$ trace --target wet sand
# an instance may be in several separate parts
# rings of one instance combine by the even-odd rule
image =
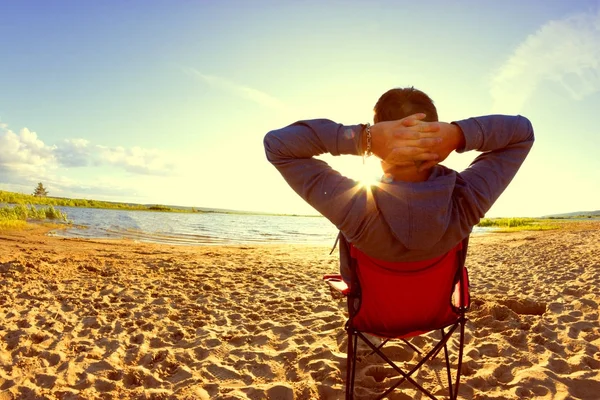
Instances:
[[[132,241],[67,239],[43,235],[47,229],[40,227],[26,231],[0,233],[0,400],[15,399],[343,399],[345,366],[344,303],[332,299],[320,276],[337,271],[337,257],[329,255],[329,248],[294,245],[209,246],[197,247],[137,243]],[[472,237],[468,260],[473,304],[469,318],[460,396],[465,399],[600,399],[600,222],[575,223],[560,231],[496,234]],[[372,398],[383,385],[392,381],[390,369],[371,355],[357,369],[358,398]],[[435,392],[445,383],[440,361],[418,375],[417,380]],[[388,351],[403,363],[411,364],[418,357],[394,344]],[[415,395],[411,388],[403,385],[390,399],[410,399]],[[412,340],[427,349],[428,337]]]

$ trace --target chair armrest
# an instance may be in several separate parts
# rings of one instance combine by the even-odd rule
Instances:
[[[467,311],[470,307],[470,293],[469,289],[470,285],[467,268],[463,267],[462,273],[462,277],[459,281],[455,283],[454,289],[452,294],[451,303],[455,310],[462,310]]]
[[[329,285],[332,290],[341,294],[345,296],[350,292],[350,289],[346,283],[342,279],[341,275],[324,275],[323,280]]]

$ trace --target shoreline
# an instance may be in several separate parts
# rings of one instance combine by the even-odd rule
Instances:
[[[171,234],[155,232],[149,232],[138,230],[114,231],[95,228],[83,225],[73,226],[63,225],[58,227],[49,231],[46,235],[50,236],[68,239],[111,240],[130,240],[135,242],[182,246],[225,246],[248,245],[287,245],[328,246],[332,247],[336,240],[336,234],[332,234],[329,240],[293,239],[279,238],[259,239],[261,238],[243,240],[204,235],[206,236],[179,234],[175,233]],[[472,232],[471,236],[475,236],[500,233],[508,233],[499,228],[493,227],[489,228],[478,228],[477,231]],[[87,232],[93,232],[90,234],[84,234]]]
[[[4,322],[0,329],[0,400],[24,398],[67,399],[266,399],[342,399],[345,365],[344,304],[332,299],[320,276],[337,271],[337,255],[329,255],[330,246],[279,244],[208,246],[185,246],[145,243],[115,239],[68,239],[44,235],[44,226],[25,231],[0,232],[0,318]],[[468,322],[460,397],[478,399],[552,398],[595,399],[600,391],[600,292],[600,223],[576,223],[559,231],[520,232],[473,236],[468,259],[473,303]],[[357,385],[367,398],[389,380],[385,368],[373,358],[357,370]],[[430,368],[417,376],[422,384],[437,388],[438,371]],[[418,339],[419,344],[427,345],[427,339]]]

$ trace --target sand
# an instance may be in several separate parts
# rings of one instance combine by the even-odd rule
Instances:
[[[292,245],[263,245],[212,247],[187,247],[118,241],[69,239],[46,236],[42,227],[21,232],[0,232],[0,400],[15,399],[343,399],[345,366],[344,303],[332,299],[320,276],[337,271],[337,257],[329,255],[329,248]],[[500,234],[472,237],[468,266],[471,275],[473,306],[469,316],[460,398],[468,399],[600,399],[600,223],[589,221],[559,231]],[[369,355],[357,369],[358,398],[371,398],[380,386],[391,381],[389,368]],[[444,379],[438,362],[418,375],[417,380],[437,392]],[[392,345],[390,353],[409,365],[417,356]],[[415,395],[408,385],[388,398],[409,399]],[[428,347],[428,337],[413,339],[418,346]]]

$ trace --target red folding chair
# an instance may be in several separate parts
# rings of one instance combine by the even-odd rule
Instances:
[[[384,398],[404,383],[410,384],[429,398],[437,398],[414,379],[417,371],[427,362],[434,359],[443,347],[448,381],[448,396],[457,400],[464,343],[465,314],[470,304],[468,273],[464,265],[468,241],[466,239],[444,255],[426,261],[393,263],[372,258],[350,245],[351,263],[351,277],[349,286],[339,275],[325,275],[324,280],[330,285],[332,293],[347,297],[349,319],[345,326],[348,336],[346,382],[346,399],[353,399],[354,394],[358,338],[363,341],[373,353],[377,354],[397,372],[400,377],[376,399]],[[439,329],[442,337],[416,364],[404,370],[386,355],[383,347],[391,339],[399,339],[418,353],[423,353],[406,339]],[[447,344],[452,335],[458,331],[460,336],[456,359],[456,377],[453,383],[449,350]],[[364,334],[369,334],[384,339],[380,345],[375,344]]]

